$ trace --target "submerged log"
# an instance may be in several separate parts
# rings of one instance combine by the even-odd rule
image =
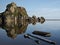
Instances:
[[[40,41],[39,40],[35,40],[28,35],[26,34],[25,33],[24,38],[26,38],[30,39],[34,41],[38,44],[40,44]]]
[[[27,34],[27,36],[30,36],[37,39],[47,42],[51,44],[55,44],[57,43],[51,40],[46,39],[46,38],[34,36],[30,34]]]
[[[52,35],[48,32],[44,32],[40,31],[36,31],[32,32],[33,34],[42,36],[46,37],[50,37]]]

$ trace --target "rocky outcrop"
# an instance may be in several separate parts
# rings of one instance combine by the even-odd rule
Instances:
[[[9,4],[8,4],[6,8],[5,13],[6,14],[11,13],[9,14],[17,15],[28,16],[25,8],[23,7],[19,7],[13,2]]]
[[[18,25],[18,24],[22,22],[20,21],[27,21],[35,25],[37,21],[38,22],[44,23],[45,21],[44,17],[38,17],[38,18],[35,16],[29,17],[25,8],[24,7],[20,7],[18,6],[13,2],[11,3],[6,6],[6,10],[4,12],[0,13],[0,26],[1,24],[4,25],[4,24],[8,27],[10,27],[12,25]]]
[[[29,16],[28,15],[24,7],[19,7],[13,2],[11,3],[6,6],[6,10],[4,12],[0,13],[0,17],[2,17],[0,19],[2,20],[1,24],[3,22],[8,26],[10,26],[12,24],[16,24],[16,26],[21,19],[25,19]],[[2,18],[4,19],[1,19]]]
[[[29,17],[27,13],[25,8],[23,7],[19,7],[13,2],[11,3],[6,6],[6,10],[4,12],[0,13],[0,27],[1,27],[6,30],[8,36],[14,38],[18,35],[16,34],[20,34],[24,33],[28,25],[28,24],[33,23],[31,24],[35,25],[37,21],[38,22],[44,23],[45,20],[44,17],[38,17],[38,18],[35,16]]]
[[[21,23],[19,22],[23,20],[31,22],[32,24],[36,24],[36,22],[39,22],[44,23],[45,21],[44,17],[40,17],[36,18],[36,16],[29,17],[25,8],[24,7],[20,7],[18,6],[13,2],[11,3],[6,6],[6,10],[4,12],[0,13],[0,22],[1,20],[0,24],[1,26],[1,22],[2,23],[8,26],[13,25],[13,24],[18,25],[18,23]]]

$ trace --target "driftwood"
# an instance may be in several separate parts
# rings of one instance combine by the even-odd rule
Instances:
[[[40,31],[33,31],[32,33],[36,35],[38,35],[46,37],[50,37],[52,35],[48,32],[44,32]]]
[[[56,44],[56,42],[46,39],[46,38],[34,36],[30,34],[26,34],[26,38],[32,37],[43,41],[47,42],[51,44]]]
[[[40,44],[40,41],[35,39],[35,40],[29,36],[25,34],[24,37],[25,38],[27,38],[33,40],[35,43]]]

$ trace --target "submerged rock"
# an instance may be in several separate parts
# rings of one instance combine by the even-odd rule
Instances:
[[[44,32],[40,31],[33,31],[32,33],[36,35],[45,36],[46,37],[50,37],[52,35],[48,32]]]
[[[41,24],[45,22],[45,18],[43,17],[41,17],[40,20]]]

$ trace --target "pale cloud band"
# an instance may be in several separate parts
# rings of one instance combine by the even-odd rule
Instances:
[[[37,17],[40,16],[44,16],[46,18],[58,18],[59,20],[60,16],[60,8],[38,8],[34,10],[30,10],[27,12],[31,15],[33,15],[33,14],[37,16]]]

